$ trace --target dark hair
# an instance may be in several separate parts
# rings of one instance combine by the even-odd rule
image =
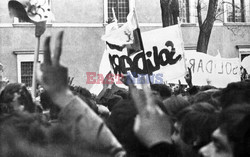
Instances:
[[[119,90],[113,93],[116,95],[118,95],[122,97],[122,99],[128,99],[129,97],[129,93],[127,91],[123,90]]]
[[[212,89],[218,89],[216,87],[209,85],[204,85],[206,86],[201,86],[200,89],[200,91],[206,91]]]
[[[84,88],[80,86],[76,86],[78,87],[72,87],[74,88],[70,90],[73,90],[73,93],[81,98],[95,113],[98,113],[98,108],[96,104],[94,98],[93,100],[93,96],[88,89]]]
[[[128,156],[143,156],[147,153],[147,149],[139,140],[135,135],[133,131],[134,121],[135,118],[137,114],[137,111],[133,101],[131,100],[125,99],[127,100],[122,100],[117,103],[113,108],[111,112],[111,114],[107,121],[106,120],[107,125],[118,140],[124,147],[126,149]]]
[[[241,82],[236,82],[228,84],[228,86],[222,90],[220,101],[222,106],[222,108],[226,108],[234,104],[239,104],[250,103],[250,82],[246,82],[245,81]]]
[[[35,112],[36,106],[33,102],[30,92],[29,92],[24,84],[16,83],[10,83],[12,84],[8,84],[1,93],[0,96],[0,103],[3,103],[8,104],[12,102],[15,96],[15,92],[16,93],[20,94],[20,97],[18,99],[19,103],[24,106],[24,110],[29,112],[31,113]]]
[[[205,103],[200,103],[194,104],[184,109],[180,112],[179,112],[177,116],[177,120],[181,125],[181,129],[180,134],[182,139],[185,143],[189,145],[193,144],[194,140],[198,142],[194,149],[197,150],[211,141],[211,135],[214,130],[218,127],[218,114],[215,109],[211,104],[203,102]]]
[[[171,96],[172,90],[170,87],[164,84],[152,84],[151,86],[151,90],[153,90],[159,92],[160,96],[164,99],[165,99]]]
[[[219,98],[217,97],[219,97],[221,92],[218,90],[216,91],[201,91],[194,95],[190,97],[189,98],[189,102],[192,104],[202,102],[206,102],[212,105],[217,109],[220,109],[221,107],[219,100]]]
[[[181,96],[172,96],[168,98],[163,101],[164,107],[166,108],[167,112],[168,115],[174,120],[176,120],[176,117],[179,112],[183,109],[191,105],[190,104],[190,103]]]
[[[10,115],[0,116],[0,146],[5,149],[0,149],[0,156],[9,157],[17,156],[24,157],[36,157],[41,156],[52,157],[56,156],[65,157],[71,156],[75,157],[86,156],[84,157],[97,156],[108,156],[108,152],[104,150],[97,148],[88,147],[83,144],[83,141],[73,138],[71,133],[67,129],[64,125],[59,123],[56,125],[51,126],[48,122],[43,120],[40,114],[31,114],[27,112],[17,112]]]
[[[221,115],[220,116],[220,122],[221,124],[219,128],[220,128],[221,132],[227,136],[230,142],[234,143],[233,144],[233,149],[234,157],[249,157],[250,155],[250,105],[248,104],[243,104],[239,105],[234,105],[222,111]]]

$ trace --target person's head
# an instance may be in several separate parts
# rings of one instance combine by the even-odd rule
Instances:
[[[152,84],[151,87],[152,93],[162,100],[163,100],[171,96],[172,90],[170,87],[164,84]]]
[[[114,91],[114,95],[117,95],[122,97],[122,99],[128,99],[129,98],[129,94],[128,91],[123,90],[119,90],[115,92]]]
[[[49,111],[49,116],[50,120],[54,120],[58,119],[59,114],[61,110],[60,107],[55,104],[52,100],[47,91],[43,91],[40,95],[40,103],[42,106],[44,111]]]
[[[220,121],[220,126],[213,132],[212,137],[212,142],[200,149],[200,153],[205,157],[249,157],[250,155],[250,122],[249,124],[250,118],[250,105],[248,104],[243,104],[239,105],[236,105],[232,106],[227,109],[223,110],[221,114],[219,119]]]
[[[128,156],[144,156],[142,155],[146,153],[147,149],[139,140],[135,135],[133,129],[134,124],[134,120],[137,114],[137,111],[133,101],[131,100],[125,99],[127,100],[122,100],[117,103],[112,109],[110,117],[106,120],[107,125],[118,140],[123,146],[126,149]]]
[[[74,94],[78,96],[85,102],[86,102],[89,107],[96,113],[98,113],[98,109],[95,101],[93,98],[93,96],[88,89],[78,86],[76,87],[74,87],[71,89]]]
[[[201,86],[200,89],[200,91],[205,91],[213,89],[216,89],[216,87],[209,85],[204,85],[206,86]]]
[[[215,108],[211,105],[207,103],[198,103],[190,106],[182,110],[177,116],[177,121],[174,126],[175,130],[174,135],[173,133],[172,138],[177,146],[180,150],[184,156],[198,156],[198,149],[205,145],[211,141],[211,133],[218,127],[217,122],[218,119],[217,116],[218,115]]]
[[[72,134],[66,129],[65,125],[59,123],[56,125],[51,126],[46,120],[44,120],[40,114],[31,114],[27,112],[16,112],[9,115],[0,116],[0,157],[11,157],[15,156],[22,157],[40,157],[44,156],[49,157],[66,157],[70,156],[79,157],[83,156],[86,157],[97,156],[99,157],[108,156],[108,152],[104,151],[101,149],[95,150],[97,149],[86,147],[81,140],[73,138]]]
[[[247,70],[245,68],[241,66],[240,68],[241,74],[241,78],[242,82],[243,80],[247,79],[247,74],[248,76]]]
[[[175,123],[176,120],[176,117],[179,112],[183,109],[191,105],[190,104],[186,99],[185,99],[181,96],[172,96],[168,98],[163,101],[164,106],[166,109],[167,113]]]
[[[0,96],[0,103],[2,103],[6,104],[11,108],[13,108],[13,110],[24,110],[32,113],[33,112],[34,112],[36,107],[35,104],[34,104],[30,93],[27,89],[24,84],[16,83],[10,83],[12,84],[8,84],[1,93]]]
[[[219,100],[220,94],[221,94],[220,90],[216,89],[212,89],[205,91],[201,91],[194,95],[190,97],[189,98],[189,102],[193,104],[194,103],[206,102],[212,105],[217,109],[220,109],[221,107]]]
[[[222,106],[222,108],[226,108],[231,106],[235,104],[239,104],[250,103],[250,82],[243,81],[241,82],[236,82],[228,84],[228,86],[222,90],[221,95],[220,102]]]

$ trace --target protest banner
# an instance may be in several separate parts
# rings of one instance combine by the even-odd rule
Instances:
[[[186,53],[185,51],[186,65],[191,69],[192,75],[192,79],[193,85],[203,86],[204,85],[208,85],[208,84],[219,88],[223,88],[227,86],[228,83],[240,81],[240,62],[239,58],[221,58],[219,55],[215,57],[210,55],[198,52],[193,52],[187,51]],[[180,78],[181,82],[185,84],[185,80],[182,78]],[[177,80],[174,82],[177,83]]]
[[[101,65],[105,65],[105,68],[108,69],[107,62],[109,63],[113,76],[116,77],[127,75],[129,75],[133,80],[135,84],[139,84],[143,83],[142,80],[148,83],[157,84],[162,84],[166,81],[180,77],[185,75],[185,64],[183,54],[184,50],[182,36],[180,28],[178,25],[168,27],[147,32],[141,34],[139,28],[135,10],[131,11],[127,18],[127,22],[122,27],[105,32],[107,33],[101,38],[106,42],[107,46],[102,59]],[[87,82],[90,82],[94,84],[93,77],[87,74]],[[107,70],[99,70],[100,75],[104,77],[103,73],[107,74]],[[115,82],[119,82],[119,78],[113,78],[118,80],[114,82],[121,88],[122,85]],[[95,92],[97,85],[94,85],[90,91]],[[114,24],[109,24],[110,28],[112,28]],[[99,69],[103,69],[101,66]]]
[[[109,61],[112,67],[115,74],[125,74],[130,73],[135,81],[135,83],[140,83],[140,77],[149,74],[150,76],[150,80],[152,84],[163,83],[166,81],[174,79],[185,75],[185,65],[183,55],[183,41],[181,37],[180,27],[177,25],[174,26],[172,26],[151,31],[142,33],[142,39],[144,47],[144,52],[142,51],[134,54],[130,56],[123,51],[120,53],[116,53],[112,51],[109,55]]]
[[[90,90],[92,92],[96,94],[101,90],[99,85],[101,81],[100,80],[99,76],[103,77],[104,79],[109,72],[110,71],[112,71],[113,78],[111,79],[115,79],[114,83],[115,83],[121,88],[128,88],[123,84],[122,84],[120,80],[123,75],[120,73],[115,73],[113,68],[110,63],[109,58],[110,55],[116,55],[120,56],[124,55],[129,56],[138,52],[144,52],[143,50],[143,46],[141,38],[141,34],[138,23],[135,10],[134,8],[129,14],[127,17],[127,21],[122,27],[118,28],[118,25],[116,17],[113,9],[113,15],[114,21],[106,26],[106,29],[105,34],[102,38],[106,43],[106,48],[103,55],[99,69],[99,74],[95,74],[96,80],[96,81],[90,79],[93,79],[93,73],[88,73],[87,76],[87,82],[85,83],[92,83],[94,84]]]

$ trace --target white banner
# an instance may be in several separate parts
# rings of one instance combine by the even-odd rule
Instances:
[[[174,79],[185,75],[185,65],[183,55],[183,42],[179,26],[177,25],[168,27],[147,32],[142,33],[142,39],[144,47],[145,52],[139,52],[129,56],[126,52],[122,51],[115,51],[118,53],[114,54],[114,49],[109,55],[109,61],[113,69],[114,74],[121,74],[125,75],[128,73],[132,75],[134,80],[135,84],[140,84],[140,78],[143,77],[145,78],[145,75],[150,74],[150,81],[154,84],[161,84],[166,81]]]
[[[149,69],[155,76],[160,75],[162,75],[163,81],[165,82],[185,75],[185,61],[183,57],[184,51],[184,46],[182,37],[182,33],[180,27],[177,25],[173,25],[175,26],[171,26],[142,33],[142,37],[146,56],[150,59],[151,62],[148,62]]]
[[[205,85],[209,84],[216,87],[222,88],[226,87],[228,83],[240,81],[240,62],[239,58],[221,58],[219,55],[215,57],[203,53],[197,52],[185,52],[185,55],[187,67],[190,67],[192,74],[193,78],[193,84],[201,86],[201,85]]]

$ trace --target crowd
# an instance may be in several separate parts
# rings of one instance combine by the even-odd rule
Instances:
[[[67,68],[60,65],[60,59],[62,48],[63,32],[60,32],[56,39],[53,55],[50,49],[50,37],[46,38],[44,45],[44,62],[37,68],[37,79],[43,90],[38,91],[39,99],[34,100],[25,86],[19,83],[9,83],[3,86],[0,95],[0,157],[7,157],[76,157],[98,156],[131,157],[197,157],[201,156],[208,157],[250,157],[250,82],[247,80],[231,83],[225,88],[220,89],[209,85],[200,87],[192,85],[192,75],[190,69],[185,77],[187,89],[180,85],[174,89],[164,84],[143,85],[141,89],[137,89],[133,83],[126,84],[128,80],[133,81],[128,77],[121,80],[128,86],[128,90],[119,88],[114,85],[105,85],[101,93],[97,96],[90,93],[87,89],[69,85]]]

